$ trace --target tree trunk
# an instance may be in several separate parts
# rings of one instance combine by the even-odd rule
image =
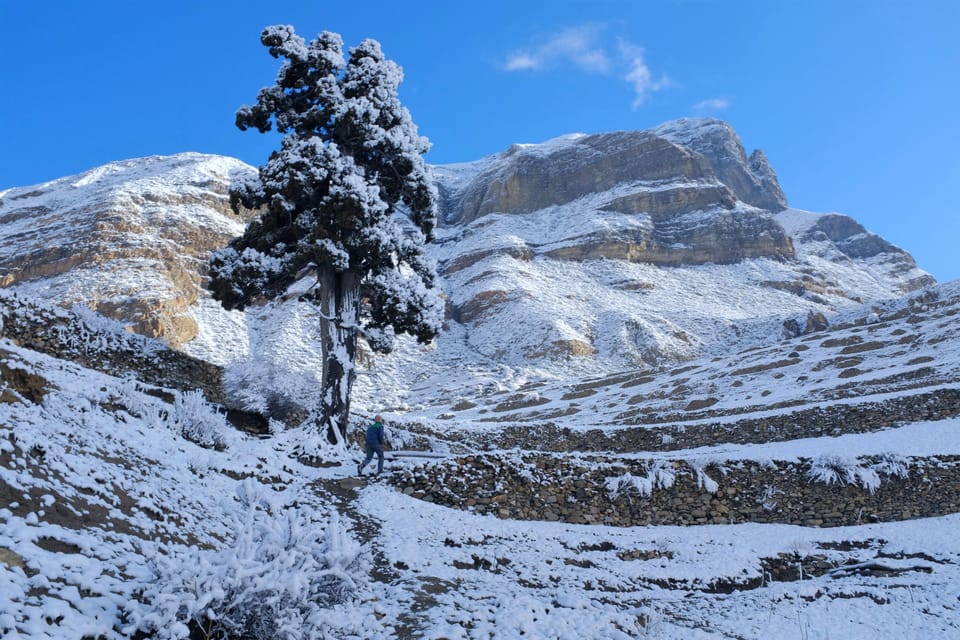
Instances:
[[[336,444],[345,440],[349,416],[350,395],[355,376],[355,365],[359,319],[360,276],[356,271],[336,272],[326,268],[321,274],[321,326],[324,356],[324,367],[322,381],[322,391],[319,412],[319,427],[325,430],[329,442]]]

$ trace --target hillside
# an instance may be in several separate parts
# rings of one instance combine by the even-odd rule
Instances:
[[[655,637],[661,638],[900,637],[948,638],[956,634],[960,551],[954,532],[960,521],[960,387],[957,383],[960,288],[937,286],[798,338],[757,343],[727,358],[703,358],[683,367],[466,396],[458,407],[429,406],[435,391],[418,391],[425,404],[389,421],[394,448],[431,449],[438,460],[393,456],[382,480],[356,479],[349,452],[326,451],[327,466],[306,466],[300,454],[313,438],[304,428],[276,429],[265,439],[233,430],[211,404],[195,393],[98,372],[119,362],[163,359],[168,380],[189,388],[189,377],[174,375],[191,361],[170,356],[161,344],[21,298],[4,297],[0,413],[0,591],[0,627],[7,638],[121,638],[140,628],[158,638],[184,636],[191,615],[202,621],[207,610],[276,638],[271,615],[338,638]],[[735,393],[729,402],[695,403],[711,384]],[[793,350],[803,358],[809,385],[794,378]],[[624,401],[624,394],[647,396],[650,404]]]
[[[242,231],[245,219],[231,213],[226,188],[235,177],[252,171],[245,164],[230,158],[183,153],[172,157],[153,157],[113,163],[76,175],[39,185],[0,192],[0,277],[2,285],[65,306],[81,304],[130,325],[135,331],[179,346],[194,339],[199,331],[194,310],[207,295],[200,290],[201,273],[208,254]]]
[[[202,288],[206,255],[242,228],[226,204],[229,184],[253,169],[233,159],[197,154],[123,161],[42,185],[0,192],[0,581],[0,637],[31,639],[210,638],[674,638],[952,638],[960,635],[960,304],[960,282],[937,284],[905,252],[844,215],[791,208],[763,151],[747,152],[730,125],[711,119],[683,119],[646,131],[567,136],[460,165],[434,167],[442,205],[434,255],[449,308],[443,334],[428,349],[404,340],[390,357],[363,356],[354,392],[351,448],[332,448],[310,425],[321,371],[315,311],[295,301],[224,313]],[[384,475],[356,477],[361,431],[376,412],[386,416],[391,450]]]
[[[429,250],[440,266],[441,283],[448,300],[448,328],[432,351],[411,356],[410,368],[396,374],[402,379],[421,368],[443,367],[449,359],[477,371],[507,367],[498,377],[563,377],[572,369],[580,376],[680,363],[711,351],[734,349],[742,334],[779,333],[784,319],[849,310],[871,300],[894,298],[934,282],[906,253],[843,215],[808,213],[791,208],[762,152],[747,154],[732,127],[714,119],[684,119],[647,131],[568,136],[537,145],[515,145],[505,152],[464,165],[434,167],[441,198],[441,225]],[[320,360],[315,348],[304,346],[315,320],[310,311],[293,305],[241,314],[223,312],[201,287],[205,255],[239,231],[242,220],[230,214],[225,194],[232,180],[253,170],[233,159],[196,154],[118,162],[52,183],[0,192],[0,263],[7,287],[63,306],[82,304],[196,356],[223,365],[254,361],[296,381],[298,392],[316,386],[310,372]],[[276,326],[284,317],[282,334],[266,338],[261,328]]]
[[[786,317],[851,309],[868,300],[891,298],[934,282],[907,254],[840,214],[816,214],[788,208],[775,174],[760,151],[747,156],[736,133],[725,122],[685,118],[645,132],[619,132],[590,136],[568,136],[538,145],[516,145],[504,153],[471,164],[436,168],[445,225],[437,235],[436,252],[454,320],[462,326],[462,334],[453,333],[477,354],[518,368],[544,368],[557,359],[582,371],[606,370],[683,361],[710,349],[728,349],[743,332],[771,330]]]

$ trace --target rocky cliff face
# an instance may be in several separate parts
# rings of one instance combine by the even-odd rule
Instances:
[[[666,123],[650,131],[655,134],[700,154],[708,161],[717,178],[731,189],[738,199],[756,207],[776,212],[787,208],[787,201],[775,174],[763,152],[757,148],[748,158],[739,137],[729,124],[713,119],[693,119],[686,118]]]
[[[748,154],[731,126],[714,119],[681,119],[647,131],[565,136],[539,145],[515,145],[503,153],[471,164],[437,167],[443,219],[435,252],[446,280],[452,317],[464,323],[468,343],[490,358],[519,362],[560,356],[599,361],[611,359],[644,364],[686,359],[703,348],[738,336],[746,323],[794,315],[827,314],[865,300],[897,296],[934,281],[907,254],[847,219],[792,210],[764,153],[758,150]]]
[[[451,323],[431,357],[450,357],[459,368],[473,359],[519,367],[576,360],[578,368],[608,369],[684,360],[755,330],[781,331],[784,318],[830,313],[861,301],[893,297],[933,281],[905,253],[844,216],[811,214],[791,209],[763,152],[747,154],[733,129],[720,121],[703,119],[670,122],[649,131],[566,136],[540,145],[516,145],[501,154],[472,163],[435,167],[441,199],[441,223],[430,251],[440,264]],[[230,212],[226,193],[232,178],[255,170],[239,161],[196,153],[119,162],[47,184],[0,193],[0,284],[60,305],[84,304],[127,324],[130,328],[221,364],[252,355],[260,326],[287,335],[282,349],[260,339],[286,363],[319,370],[310,356],[291,356],[292,343],[308,342],[313,320],[293,311],[255,310],[244,316],[222,312],[201,287],[207,254],[241,232],[245,221]]]
[[[794,253],[791,240],[770,214],[786,208],[786,200],[764,154],[758,150],[748,159],[739,138],[729,125],[713,120],[680,120],[649,131],[568,136],[540,145],[516,145],[492,159],[467,180],[455,172],[439,170],[444,222],[449,225],[466,225],[491,214],[526,214],[564,205],[582,211],[579,227],[565,238],[551,238],[550,245],[562,240],[563,246],[545,247],[541,252],[531,246],[531,254],[545,254],[554,258],[580,260],[604,258],[671,266],[684,264],[731,263],[754,257],[792,258]],[[608,220],[591,216],[595,209],[623,214],[618,230],[612,230]],[[446,267],[448,271],[471,261],[462,257]]]
[[[739,138],[728,124],[708,119],[681,119],[644,132],[627,131],[593,135],[570,135],[541,145],[515,145],[492,161],[466,184],[458,185],[442,180],[441,188],[446,187],[444,221],[451,223],[468,223],[489,213],[529,213],[549,206],[569,203],[587,195],[607,191],[621,185],[635,183],[637,192],[662,182],[687,183],[693,200],[698,184],[707,189],[723,184],[731,193],[731,197],[753,206],[775,212],[786,208],[787,203],[776,176],[762,151],[756,150],[748,159]],[[652,207],[644,210],[655,215],[676,213],[676,209]]]
[[[777,221],[795,238],[800,260],[806,262],[814,259],[827,261],[833,264],[867,264],[875,276],[897,284],[898,289],[903,292],[909,292],[935,283],[935,279],[918,268],[914,259],[909,253],[871,232],[850,217],[836,213],[816,214],[788,209],[777,215]]]
[[[569,137],[546,145],[515,145],[506,151],[497,162],[481,173],[467,185],[455,206],[445,217],[449,222],[468,223],[490,213],[527,213],[551,206],[569,203],[589,194],[607,191],[623,183],[638,182],[658,182],[684,178],[690,181],[705,181],[711,174],[711,169],[703,157],[664,139],[645,132],[622,132],[608,134]]]
[[[112,163],[78,175],[23,189],[11,189],[0,193],[0,285],[14,287],[60,305],[84,304],[107,316],[125,322],[135,331],[151,337],[160,337],[176,348],[196,337],[199,328],[190,310],[200,300],[201,276],[208,254],[242,231],[244,220],[231,213],[226,192],[233,175],[252,171],[238,160],[198,154],[184,154],[171,157],[155,157]]]

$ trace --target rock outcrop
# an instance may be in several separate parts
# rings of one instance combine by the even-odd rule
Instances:
[[[439,263],[449,319],[462,325],[461,343],[482,359],[524,367],[529,362],[574,360],[602,367],[651,366],[693,358],[707,345],[736,340],[746,323],[769,323],[779,332],[785,319],[825,313],[867,300],[895,296],[932,282],[907,254],[844,216],[809,214],[791,209],[763,152],[747,153],[731,126],[713,119],[682,119],[646,131],[567,136],[538,145],[515,145],[501,154],[466,164],[435,167],[441,217],[431,252]],[[38,186],[0,191],[0,285],[66,307],[79,303],[124,323],[128,328],[224,366],[253,353],[259,326],[285,331],[262,310],[246,315],[223,312],[202,288],[208,254],[241,232],[248,217],[233,215],[226,196],[232,180],[255,170],[237,160],[196,153],[119,162]]]
[[[700,154],[707,160],[718,179],[730,188],[739,200],[756,207],[776,212],[787,208],[787,201],[776,176],[762,150],[755,150],[748,159],[740,138],[729,124],[715,119],[698,119],[684,118],[666,123],[650,131],[655,134]]]
[[[723,184],[732,194],[721,199],[732,205],[733,197],[755,207],[775,212],[787,208],[786,200],[775,174],[762,151],[756,149],[748,160],[739,138],[730,126],[719,121],[682,119],[645,132],[625,131],[601,134],[568,136],[540,145],[514,145],[486,167],[456,194],[445,180],[444,219],[447,223],[466,224],[490,213],[527,213],[551,206],[569,203],[590,194],[604,192],[621,185],[638,183],[633,190],[639,194],[651,186],[670,182],[688,185],[686,189],[674,189],[673,201],[650,200],[642,211],[656,215],[677,214],[676,199],[689,201],[691,206],[681,209],[688,212],[695,209],[701,188],[709,194]]]
[[[545,251],[544,255],[559,259],[589,260],[603,258],[645,263],[663,266],[674,266],[712,263],[729,264],[755,257],[790,258],[794,255],[791,240],[769,216],[755,208],[736,211],[714,211],[709,217],[709,224],[704,224],[705,216],[698,211],[674,216],[651,216],[653,223],[650,227],[631,232],[609,233],[602,231],[585,233],[569,245]],[[611,205],[623,206],[621,201]]]
[[[754,257],[792,258],[791,240],[769,214],[786,208],[786,200],[764,154],[758,150],[748,159],[737,135],[727,124],[712,120],[680,120],[646,132],[618,132],[594,135],[568,136],[540,145],[515,145],[491,161],[465,184],[451,181],[441,168],[442,220],[447,224],[467,225],[491,214],[527,214],[553,207],[570,206],[582,211],[581,224],[574,234],[549,239],[564,245],[560,247],[531,248],[531,255],[544,254],[557,259],[579,260],[604,258],[671,266],[684,264],[731,263]],[[631,217],[616,228],[587,213],[598,209]],[[470,262],[461,258],[444,266],[448,272]]]
[[[896,283],[900,292],[907,293],[934,284],[936,279],[918,268],[914,258],[907,252],[868,230],[852,218],[837,213],[817,214],[788,209],[778,214],[776,219],[792,236],[799,251],[801,260],[813,256],[840,265],[853,263],[868,264],[877,275]]]
[[[655,183],[680,179],[703,182],[712,176],[710,166],[703,157],[665,139],[646,132],[618,132],[605,134],[564,138],[544,145],[515,145],[502,154],[499,161],[477,176],[465,189],[448,220],[464,224],[491,213],[527,213],[555,205],[565,204],[587,195],[609,190],[623,183],[638,182]]]
[[[848,258],[856,260],[865,260],[882,257],[892,274],[914,274],[918,268],[911,254],[870,232],[852,218],[838,214],[829,214],[820,217],[815,224],[810,227],[803,239],[807,241],[829,241]],[[920,288],[934,283],[934,279],[929,276],[910,277],[904,288],[908,291]]]
[[[241,231],[245,221],[231,212],[227,192],[232,176],[252,171],[248,166],[234,159],[198,154],[183,154],[170,157],[155,157],[113,163],[74,176],[27,188],[10,189],[0,194],[0,220],[4,225],[0,240],[0,283],[64,306],[80,303],[129,325],[131,329],[146,336],[162,338],[176,348],[196,337],[199,326],[190,311],[200,298],[201,278],[209,251],[222,246]]]

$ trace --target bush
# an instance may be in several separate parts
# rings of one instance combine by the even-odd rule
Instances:
[[[702,460],[693,460],[688,462],[696,475],[698,488],[705,490],[713,495],[718,491],[719,487],[718,483],[707,474],[705,468],[709,463]]]
[[[827,454],[819,457],[813,461],[810,470],[806,473],[811,480],[829,485],[836,483],[840,485],[848,484],[858,484],[871,493],[875,492],[880,486],[880,477],[874,469],[861,467],[856,459],[847,458],[834,454]]]
[[[628,472],[620,476],[606,479],[605,486],[610,500],[614,500],[623,495],[628,495],[635,490],[640,496],[646,497],[650,495],[655,488],[670,488],[674,484],[676,473],[671,463],[661,460],[655,460],[645,467],[645,476],[634,476]]]
[[[180,432],[183,437],[198,445],[225,449],[228,426],[225,415],[219,412],[216,407],[208,403],[200,389],[176,394],[171,418],[172,426]]]
[[[351,598],[357,589],[354,577],[359,571],[360,546],[342,529],[335,511],[325,526],[312,520],[301,510],[294,508],[279,513],[259,499],[255,481],[248,479],[239,492],[239,500],[248,506],[246,516],[238,524],[233,544],[220,550],[185,549],[183,553],[156,559],[155,579],[143,592],[141,601],[128,604],[127,617],[132,624],[122,631],[126,634],[144,632],[161,640],[200,638],[207,640],[238,638],[254,640],[302,640],[328,636],[330,621],[324,611]]]
[[[890,452],[879,455],[879,460],[869,467],[881,475],[900,478],[904,478],[908,477],[909,460],[898,454]]]

